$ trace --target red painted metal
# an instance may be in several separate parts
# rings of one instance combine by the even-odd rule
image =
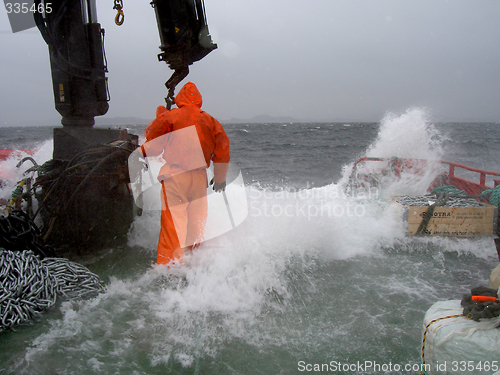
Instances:
[[[429,191],[440,186],[451,185],[456,187],[457,189],[465,191],[468,195],[476,195],[480,194],[484,191],[500,185],[500,179],[492,179],[495,177],[500,177],[500,173],[496,172],[483,170],[466,166],[462,164],[440,160],[439,163],[448,166],[448,171],[441,173],[429,187]],[[425,166],[428,161],[419,159],[380,158],[372,157],[364,157],[357,160],[354,164],[354,170],[361,162],[374,161],[384,161],[392,163],[392,168],[399,168],[403,167],[407,170],[413,170],[416,174]],[[455,175],[461,169],[478,174],[478,179],[474,181]],[[487,177],[491,177],[495,186],[487,186],[486,181]],[[481,200],[488,202],[487,198]]]
[[[485,184],[485,180],[487,175],[494,176],[500,176],[500,173],[489,171],[487,171],[479,169],[466,166],[462,164],[451,162],[444,161],[440,161],[440,163],[449,165],[449,175],[452,176],[454,175],[455,167],[461,168],[470,171],[475,172],[480,174],[480,183],[478,183],[482,186],[486,186]]]
[[[494,186],[492,187],[486,185],[486,176],[500,176],[500,173],[469,167],[462,164],[444,161],[439,161],[443,164],[449,165],[449,169],[448,173],[444,173],[440,176],[440,180],[437,186],[442,185],[452,185],[461,190],[464,190],[467,194],[472,195],[480,194],[484,191],[492,188],[496,186],[500,183],[500,180],[494,180]],[[478,181],[472,181],[468,179],[462,178],[455,175],[457,167],[471,172],[478,173],[479,177]]]
[[[0,149],[0,160],[5,160],[11,155],[16,152],[17,152],[21,151],[33,156],[34,151],[32,150],[22,150],[4,149]]]

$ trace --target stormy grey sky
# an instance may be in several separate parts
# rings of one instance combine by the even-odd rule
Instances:
[[[334,121],[378,121],[388,112],[402,112],[411,107],[425,107],[434,121],[500,121],[500,0],[261,0],[205,0],[209,29],[219,48],[191,67],[191,72],[187,79],[197,84],[203,96],[205,110],[221,120],[236,118],[250,118],[257,115],[290,116],[298,119]],[[109,67],[110,107],[106,117],[131,116],[149,119],[154,116],[156,106],[163,104],[166,91],[164,83],[172,73],[165,64],[157,61],[159,38],[154,12],[147,0],[124,0],[125,24],[120,27],[114,25],[113,0],[98,0],[99,21],[106,31],[105,45]],[[2,10],[0,14],[0,83],[0,126],[36,123],[60,125],[60,117],[54,107],[47,47],[35,28],[12,35],[6,12]]]

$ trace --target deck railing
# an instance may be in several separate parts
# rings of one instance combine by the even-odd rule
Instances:
[[[487,186],[486,185],[486,177],[491,176],[500,177],[500,173],[489,171],[479,169],[466,166],[458,163],[443,161],[440,163],[449,165],[449,169],[448,174],[451,177],[455,177],[455,168],[459,168],[473,172],[478,173],[479,175],[479,183],[472,182],[476,184],[485,189],[492,188]],[[494,187],[500,184],[500,179],[493,179],[494,183]]]
[[[480,194],[484,191],[500,185],[500,173],[491,171],[487,171],[453,162],[443,161],[442,160],[438,162],[448,167],[448,171],[440,175],[431,185],[429,190],[431,190],[435,187],[445,185],[452,185],[461,190],[463,190],[470,195],[476,195]],[[368,157],[364,157],[359,159],[354,163],[353,172],[358,168],[358,164],[369,161],[381,161],[392,162],[393,166],[400,167],[402,166],[412,168],[415,164],[421,168],[426,162],[425,160],[413,159],[386,158]],[[456,176],[457,171],[463,170],[479,174],[477,180],[468,176],[467,178]],[[488,182],[493,181],[494,186],[487,186],[487,180],[488,178]]]
[[[458,163],[443,161],[441,163],[449,166],[448,172],[442,175],[438,185],[452,185],[461,190],[463,190],[470,195],[478,195],[487,190],[500,184],[500,179],[496,179],[493,177],[500,177],[500,173],[469,167]],[[456,175],[458,169],[462,169],[471,172],[477,173],[479,178],[476,181],[469,177],[467,178],[460,177]],[[494,186],[487,186],[487,177],[492,177],[493,179]]]

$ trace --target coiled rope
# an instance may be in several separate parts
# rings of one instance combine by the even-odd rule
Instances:
[[[12,329],[19,325],[28,323],[40,317],[42,312],[52,308],[55,304],[58,296],[66,299],[70,299],[94,297],[105,290],[104,285],[100,278],[83,266],[61,258],[46,258],[42,260],[31,251],[27,250],[21,251],[11,251],[0,249],[0,284],[2,288],[0,292],[0,332]]]
[[[41,188],[41,194],[37,196],[39,205],[33,216],[34,219],[40,213],[44,223],[42,230],[44,240],[48,242],[50,235],[54,235],[53,239],[69,244],[76,242],[82,238],[87,238],[89,233],[93,228],[88,218],[83,213],[88,211],[85,199],[79,199],[91,183],[96,183],[93,177],[106,176],[107,187],[111,183],[116,184],[114,188],[108,188],[111,193],[120,195],[113,190],[121,184],[128,181],[127,160],[131,153],[137,146],[130,142],[118,141],[111,144],[97,146],[83,151],[76,155],[68,162],[52,160],[39,167],[39,173],[35,186]],[[118,172],[120,167],[124,172]]]
[[[486,190],[481,193],[484,195],[490,195],[490,202],[491,204],[496,206],[500,206],[500,185],[499,185],[495,187],[496,188]]]
[[[0,215],[0,248],[17,251],[28,250],[32,251],[42,259],[47,256],[54,256],[54,249],[43,242],[39,228],[35,224],[23,210],[14,209],[6,216]]]

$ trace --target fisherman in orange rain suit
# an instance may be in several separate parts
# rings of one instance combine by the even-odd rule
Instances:
[[[206,170],[210,165],[211,159],[214,164],[214,177],[210,183],[216,192],[221,192],[225,190],[228,165],[230,159],[229,140],[221,124],[207,113],[201,110],[202,102],[202,97],[195,84],[188,82],[182,88],[175,98],[175,103],[178,108],[169,111],[163,106],[158,107],[156,112],[157,116],[148,126],[145,131],[146,141],[141,147],[143,156],[156,156],[163,152],[163,158],[166,163],[159,172],[158,179],[162,184],[162,196],[161,229],[158,243],[157,256],[157,264],[166,264],[173,260],[181,261],[185,248],[192,249],[201,243],[207,216],[207,177]],[[169,145],[168,141],[156,142],[151,141],[166,134],[170,137],[178,130],[185,129],[194,125],[197,133],[192,132],[196,138],[182,144]],[[193,144],[200,146],[203,154],[203,166],[193,169],[190,160]]]

